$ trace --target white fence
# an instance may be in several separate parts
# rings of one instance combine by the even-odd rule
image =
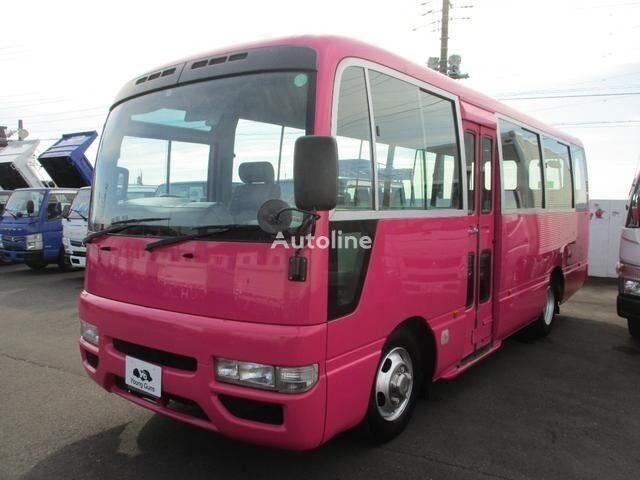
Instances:
[[[616,277],[615,267],[619,258],[620,235],[626,219],[626,200],[590,200],[590,207],[591,216],[590,227],[589,266],[589,275],[599,277]]]

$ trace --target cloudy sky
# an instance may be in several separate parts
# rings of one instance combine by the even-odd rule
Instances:
[[[183,0],[179,2],[141,1],[80,2],[63,0],[15,3],[3,9],[0,31],[0,123],[14,128],[21,117],[32,138],[40,138],[45,148],[63,133],[94,129],[100,132],[110,102],[122,83],[142,72],[181,57],[235,43],[295,34],[340,34],[367,41],[424,64],[429,56],[439,55],[438,12],[442,0],[368,0],[278,1],[236,0],[232,2]],[[626,198],[633,175],[640,164],[640,0],[452,0],[451,51],[463,55],[462,69],[472,77],[463,82],[581,138],[587,148],[592,198]]]

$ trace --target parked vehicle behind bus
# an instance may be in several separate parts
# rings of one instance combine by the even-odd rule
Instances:
[[[7,202],[12,192],[13,191],[7,190],[0,190],[0,216],[1,216],[3,212]]]
[[[620,261],[618,265],[619,293],[617,300],[617,310],[619,316],[627,319],[629,334],[636,339],[640,339],[640,174],[633,183],[627,208],[627,219],[621,234],[620,249]]]
[[[518,112],[433,71],[363,43],[331,37],[301,37],[226,49],[177,62],[137,77],[123,87],[111,107],[98,156],[89,226],[86,281],[79,303],[81,357],[86,372],[104,389],[152,411],[242,440],[291,449],[310,449],[359,424],[371,441],[386,441],[401,432],[408,422],[420,391],[434,380],[454,378],[496,350],[507,336],[526,328],[537,336],[550,333],[560,305],[578,290],[586,279],[589,220],[585,155],[579,140]],[[127,200],[127,185],[134,176],[151,185],[202,182],[197,192]]]
[[[84,187],[79,190],[69,207],[63,211],[63,237],[62,241],[69,263],[72,267],[85,268],[86,260],[86,249],[84,240],[87,235],[89,208],[90,210],[91,187]]]
[[[62,269],[67,270],[71,265],[67,262],[62,244],[62,212],[65,207],[70,205],[76,193],[76,190],[66,189],[27,188],[15,190],[9,198],[0,223],[0,254],[6,263],[24,263],[29,267],[36,270],[44,268],[49,264],[56,263]]]

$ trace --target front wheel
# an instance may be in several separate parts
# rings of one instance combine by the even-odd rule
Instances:
[[[640,340],[640,319],[627,319],[628,325],[628,329],[629,333],[634,339],[639,340]]]
[[[362,431],[366,440],[372,443],[383,443],[389,441],[402,432],[408,423],[415,407],[420,391],[423,379],[422,362],[419,349],[413,336],[407,330],[399,330],[392,334],[385,345],[376,373],[366,416],[361,426]]]
[[[73,269],[73,266],[71,262],[70,257],[66,255],[64,250],[61,250],[61,251],[58,258],[58,266],[61,271],[65,272],[69,271]]]

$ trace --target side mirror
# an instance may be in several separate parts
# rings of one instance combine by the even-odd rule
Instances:
[[[32,200],[28,200],[26,204],[26,210],[28,215],[32,215],[34,213],[35,209],[34,203]]]
[[[338,166],[338,156],[336,139],[329,136],[303,136],[296,140],[294,152],[294,190],[296,206],[300,209],[307,210],[327,211],[335,208],[337,200]]]
[[[70,210],[71,206],[68,204],[64,206],[62,212],[62,217],[66,219],[68,219],[68,218],[70,214]]]

